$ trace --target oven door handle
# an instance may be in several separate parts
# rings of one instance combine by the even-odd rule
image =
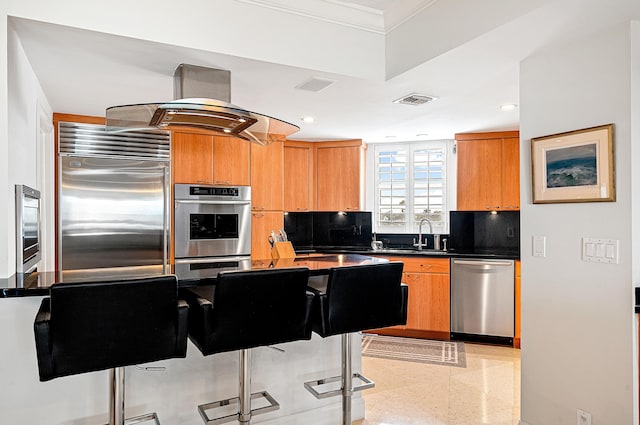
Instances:
[[[214,263],[226,263],[242,261],[250,260],[252,258],[249,256],[239,256],[237,257],[226,257],[222,258],[218,257],[193,258],[183,259],[175,259],[175,264],[191,264]]]
[[[219,204],[228,205],[249,205],[252,203],[249,201],[222,201],[224,200],[216,201],[193,200],[175,200],[175,204],[189,204],[212,205],[221,205]]]

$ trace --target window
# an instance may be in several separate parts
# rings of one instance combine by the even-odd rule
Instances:
[[[375,232],[396,233],[417,233],[420,219],[427,218],[432,224],[434,232],[444,233],[448,232],[447,185],[446,161],[447,155],[447,142],[443,141],[414,143],[375,145],[374,152],[375,176],[374,199],[374,228]]]

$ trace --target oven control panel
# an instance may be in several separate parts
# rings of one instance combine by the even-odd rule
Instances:
[[[226,196],[239,197],[239,189],[236,187],[222,187],[200,186],[190,186],[190,195],[199,196]]]

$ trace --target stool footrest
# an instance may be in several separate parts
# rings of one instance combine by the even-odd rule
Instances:
[[[234,403],[239,404],[241,398],[237,397],[226,399],[203,404],[198,406],[198,410],[203,420],[209,425],[221,424],[239,419],[240,412],[215,418],[210,418],[206,413],[207,410],[223,407]],[[278,410],[280,407],[279,403],[266,391],[251,393],[251,401],[263,397],[269,404],[266,406],[254,409],[251,409],[251,415],[267,413],[273,411]]]
[[[323,392],[317,391],[314,387],[326,384],[343,381],[341,376],[335,376],[333,377],[310,381],[304,383],[304,387],[313,395],[318,399],[323,399],[343,394],[343,389],[329,390]],[[352,388],[352,392],[373,388],[375,387],[375,382],[358,373],[353,373],[352,378],[360,380],[363,383]]]
[[[134,425],[146,422],[153,420],[154,421],[156,425],[161,425],[158,418],[157,414],[154,411],[153,413],[149,413],[130,418],[126,418],[124,422],[125,425]],[[105,424],[108,425],[110,424]]]

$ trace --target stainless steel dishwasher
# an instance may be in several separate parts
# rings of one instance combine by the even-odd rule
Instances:
[[[451,338],[489,342],[512,344],[514,335],[514,260],[478,259],[453,259],[451,262]]]

